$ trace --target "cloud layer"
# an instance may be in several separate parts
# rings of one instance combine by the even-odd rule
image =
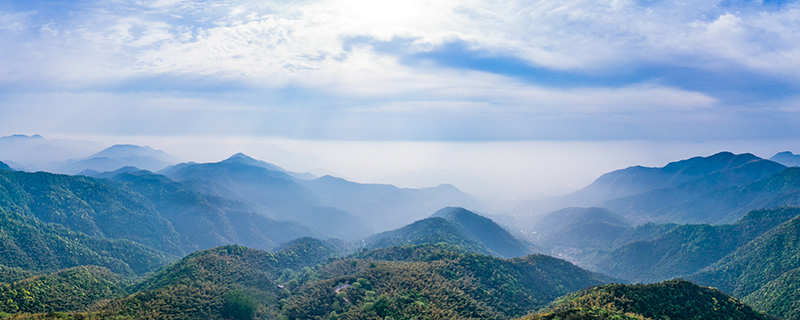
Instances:
[[[797,137],[800,67],[800,5],[795,1],[587,1],[482,1],[418,0],[396,1],[338,0],[262,2],[244,1],[116,0],[117,1],[13,1],[0,5],[0,95],[1,127],[10,132],[182,135],[210,134],[265,135],[306,139],[476,140],[497,139],[708,139]]]

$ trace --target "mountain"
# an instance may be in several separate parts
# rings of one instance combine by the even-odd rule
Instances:
[[[501,257],[509,258],[522,256],[535,252],[534,247],[530,244],[523,241],[513,236],[505,229],[490,219],[460,207],[448,207],[435,212],[431,217],[440,217],[445,219],[456,227],[465,237],[481,244],[489,250]]]
[[[784,165],[788,167],[796,167],[800,166],[800,155],[794,154],[788,151],[783,151],[785,152],[780,152],[771,157],[770,160]]]
[[[516,238],[503,228],[489,219],[463,208],[453,207],[447,207],[436,212],[429,218],[420,220],[401,228],[376,234],[364,240],[365,248],[372,249],[406,245],[445,243],[462,248],[470,252],[497,256],[507,258],[524,256],[533,252],[533,246]]]
[[[216,195],[208,194],[195,190],[192,185],[187,185],[173,180],[165,176],[142,170],[132,171],[124,168],[112,173],[111,179],[123,183],[132,190],[138,192],[150,201],[158,212],[174,226],[176,232],[180,235],[181,245],[186,252],[192,252],[229,244],[239,244],[259,249],[270,250],[282,243],[298,238],[309,236],[321,237],[318,233],[299,223],[288,221],[278,221],[257,213],[255,209],[241,202]]]
[[[104,268],[92,266],[83,266],[62,270],[51,274],[32,277],[18,282],[7,284],[0,284],[0,309],[0,314],[7,313],[49,313],[75,311],[82,311],[101,301],[123,296],[127,294],[124,288],[124,281],[120,276]]]
[[[368,249],[374,249],[406,245],[414,245],[444,243],[462,248],[469,252],[485,254],[491,254],[490,250],[480,243],[470,239],[465,235],[455,226],[444,218],[434,217],[420,220],[399,229],[383,232],[372,236],[366,239],[364,247]]]
[[[270,170],[262,165],[253,165],[254,159],[241,155],[236,155],[222,162],[198,164],[194,163],[184,163],[167,168],[160,173],[203,193],[220,196],[246,204],[263,214],[273,219],[295,221],[312,228],[316,232],[325,236],[351,240],[367,236],[372,233],[363,220],[345,211],[323,204],[312,191],[300,184],[298,180],[283,171]]]
[[[766,232],[791,219],[800,215],[800,208],[792,207],[784,207],[775,209],[752,211],[734,224],[713,226],[709,225],[680,225],[654,239],[630,242],[612,250],[599,253],[591,261],[592,269],[634,282],[654,282],[694,273],[716,262]]]
[[[618,240],[622,234],[626,233],[631,226],[629,222],[623,217],[613,213],[607,209],[595,207],[585,208],[572,207],[556,211],[547,215],[533,224],[532,231],[537,243],[548,247],[563,246],[582,248],[607,248],[613,246]]]
[[[180,237],[173,227],[143,196],[116,182],[80,176],[59,175],[43,172],[31,173],[19,171],[0,171],[0,209],[16,213],[48,223],[58,223],[71,230],[78,231],[92,236],[131,240],[172,254],[184,254],[179,244]]]
[[[116,273],[130,277],[142,275],[177,259],[176,257],[130,241],[87,235],[80,232],[72,231],[58,224],[48,224],[11,212],[0,210],[0,224],[3,228],[0,232],[0,265],[10,268],[20,268],[27,271],[50,272],[79,266],[94,265],[105,267]]]
[[[5,163],[4,162],[0,162],[0,170],[12,171],[13,169]]]
[[[705,269],[688,278],[702,284],[714,286],[737,297],[744,297],[756,291],[784,274],[800,267],[800,215],[772,229],[739,248]]]
[[[361,184],[330,176],[324,176],[320,178],[300,182],[306,187],[314,192],[322,203],[350,212],[364,220],[370,222],[375,230],[383,231],[398,228],[410,223],[427,217],[429,213],[447,206],[462,206],[474,208],[480,208],[478,201],[451,185],[444,184],[436,187],[419,189],[399,188],[393,185],[377,184]]]
[[[522,319],[542,320],[571,319],[665,319],[704,320],[740,320],[774,319],[773,317],[760,313],[739,301],[714,288],[703,287],[684,280],[672,280],[660,283],[645,285],[640,284],[634,285],[611,284],[580,291],[559,299],[541,312],[528,316]]]
[[[18,170],[35,171],[46,171],[51,170],[53,166],[69,159],[77,159],[84,158],[103,147],[97,143],[93,142],[62,139],[50,140],[36,134],[30,136],[19,134],[8,136],[0,137],[0,159]]]
[[[176,157],[172,156],[161,150],[156,150],[146,146],[140,146],[125,144],[121,144],[112,146],[92,155],[80,160],[70,160],[66,161],[53,170],[54,172],[72,174],[77,174],[82,173],[88,170],[100,172],[112,171],[129,166],[152,171],[160,170],[179,161]]]

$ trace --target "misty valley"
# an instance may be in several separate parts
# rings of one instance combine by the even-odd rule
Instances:
[[[113,145],[87,156],[74,157],[92,146],[76,142],[47,140],[39,135],[0,137],[0,319],[583,319],[800,319],[800,156],[786,151],[767,159],[747,153],[722,152],[675,160],[661,167],[632,166],[605,173],[577,192],[518,203],[502,211],[448,183],[426,188],[403,188],[388,184],[357,183],[342,177],[291,171],[240,152],[218,162],[184,162],[166,152],[138,145]]]

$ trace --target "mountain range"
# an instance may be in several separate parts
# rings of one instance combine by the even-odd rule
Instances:
[[[475,199],[450,185],[419,189],[351,182],[341,178],[296,173],[240,153],[215,163],[181,163],[156,149],[120,144],[72,161],[60,162],[71,174],[17,171],[20,165],[0,165],[0,317],[19,319],[378,319],[442,318],[446,319],[773,319],[773,315],[800,320],[797,285],[800,275],[800,235],[800,169],[791,166],[792,154],[781,153],[769,160],[749,154],[722,153],[672,162],[661,168],[632,167],[607,173],[582,190],[538,204],[555,208],[546,215],[505,217],[501,221],[514,223],[514,232],[492,220]],[[23,136],[12,139],[41,142],[44,138]]]

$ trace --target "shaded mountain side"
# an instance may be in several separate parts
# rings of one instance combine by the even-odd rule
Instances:
[[[11,212],[0,210],[0,265],[20,268],[27,271],[52,271],[79,266],[92,265],[102,266],[120,274],[131,277],[144,274],[175,260],[176,257],[130,241],[93,236],[70,230],[58,224],[47,224]],[[20,271],[9,270],[16,273]]]
[[[631,242],[610,251],[601,252],[590,262],[592,269],[634,282],[655,282],[694,273],[710,265],[759,236],[800,214],[800,207],[784,207],[775,209],[752,211],[734,224],[713,226],[709,225],[680,225],[656,239]]]
[[[480,208],[478,201],[451,185],[441,185],[436,187],[416,189],[400,188],[392,185],[380,184],[361,184],[330,176],[324,176],[317,179],[305,181],[301,181],[301,184],[313,191],[319,198],[322,203],[347,211],[371,223],[375,230],[383,231],[398,228],[410,223],[427,217],[429,213],[447,206],[463,206],[475,208]]]
[[[244,203],[261,213],[273,219],[298,222],[310,227],[316,232],[328,237],[335,237],[351,240],[367,236],[373,232],[363,220],[347,212],[324,205],[312,191],[298,183],[298,181],[286,172],[267,169],[264,165],[253,165],[256,160],[242,155],[236,155],[228,159],[217,163],[206,163],[202,164],[186,163],[170,167],[160,172],[196,191],[206,194],[218,196]]]
[[[661,283],[645,285],[640,284],[634,285],[610,284],[576,292],[559,299],[541,312],[521,318],[535,320],[577,319],[675,319],[698,320],[739,320],[776,319],[771,316],[759,313],[748,306],[716,289],[697,285],[684,280],[671,280]]]
[[[562,207],[571,206],[584,206],[601,205],[604,201],[633,195],[659,189],[677,186],[691,180],[703,177],[714,173],[739,167],[753,161],[762,159],[750,154],[741,154],[737,155],[729,152],[721,152],[707,157],[694,157],[689,159],[672,162],[661,168],[655,168],[636,166],[610,172],[601,176],[588,186],[572,194],[565,196],[561,199]]]
[[[13,169],[7,164],[1,161],[0,162],[0,170],[13,171]]]
[[[769,159],[771,160],[780,163],[788,167],[796,167],[800,166],[800,155],[794,154],[788,151],[779,152]]]
[[[490,219],[463,208],[457,207],[446,207],[434,213],[431,217],[440,217],[445,219],[455,226],[466,238],[481,244],[490,251],[495,253],[501,257],[509,258],[523,256],[534,252],[536,249],[533,245],[526,242],[515,237],[502,227]]]
[[[737,297],[744,297],[756,291],[771,281],[776,279],[785,273],[800,268],[800,217],[795,217],[758,237],[701,271],[688,278],[699,283],[716,287]]]
[[[800,319],[800,288],[798,287],[800,283],[800,267],[784,273],[776,279],[772,280],[752,293],[741,299],[743,301],[757,310],[775,315],[788,320],[796,320]]]
[[[190,187],[164,176],[145,171],[130,172],[126,170],[111,178],[125,184],[131,189],[138,192],[151,201],[164,218],[170,221],[180,235],[182,248],[188,252],[209,249],[217,246],[235,243],[259,249],[270,250],[281,243],[305,236],[322,237],[307,227],[296,222],[274,220],[257,213],[248,204],[218,196],[197,192]]]
[[[682,223],[717,223],[725,219],[731,219],[727,217],[738,208],[731,206],[718,207],[716,211],[708,206],[697,206],[698,203],[702,203],[722,191],[748,185],[754,182],[770,177],[786,168],[782,165],[768,160],[753,160],[740,166],[712,173],[674,186],[652,190],[634,195],[602,202],[602,206],[626,216],[637,222],[646,221],[656,221]],[[729,223],[742,216],[738,215]]]
[[[443,218],[434,217],[421,220],[399,229],[383,232],[372,236],[364,240],[364,248],[369,250],[374,249],[406,245],[445,243],[463,248],[469,252],[488,254],[492,254],[492,252],[480,243],[469,239],[455,226]]]
[[[174,254],[184,254],[178,243],[180,238],[169,222],[160,215],[148,200],[137,193],[118,183],[81,176],[57,175],[43,172],[31,173],[16,171],[0,171],[0,209],[16,212],[29,217],[34,217],[44,222],[61,224],[72,230],[83,232],[89,235],[132,240]]]
[[[0,284],[0,309],[0,313],[44,313],[78,311],[82,311],[101,301],[127,295],[124,287],[125,281],[118,275],[104,268],[93,266],[82,266],[63,270],[51,274],[32,277],[10,284]]]
[[[545,216],[531,227],[533,231],[532,235],[538,244],[546,247],[559,246],[565,246],[579,248],[606,248],[614,246],[622,235],[632,227],[624,218],[604,208],[593,207],[589,208],[582,208],[572,207],[556,211]]]

